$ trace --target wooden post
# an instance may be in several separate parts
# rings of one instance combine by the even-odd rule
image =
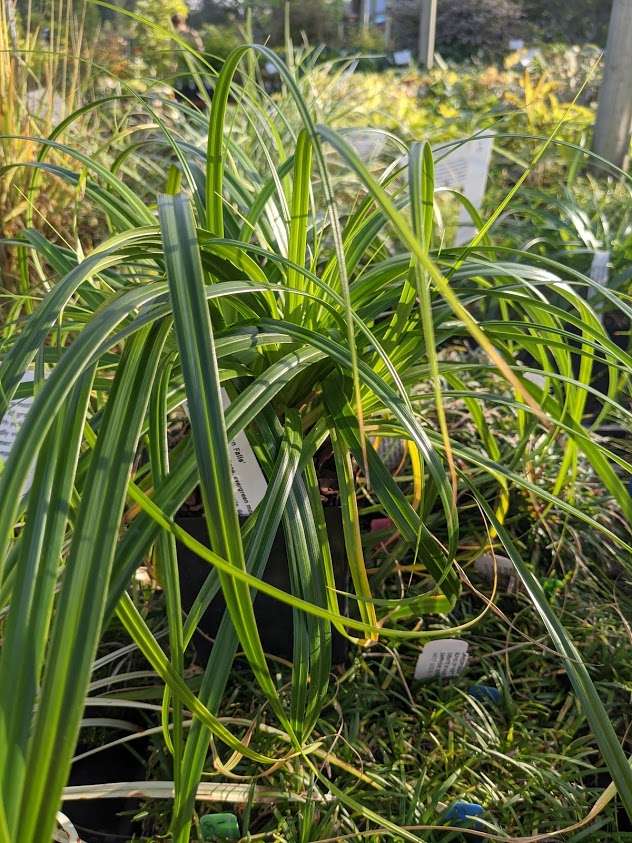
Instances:
[[[433,67],[434,59],[437,0],[420,0],[419,42],[418,43],[418,63],[429,69]]]
[[[614,0],[610,21],[606,48],[604,73],[599,95],[598,109],[593,139],[593,151],[620,167],[624,167],[629,148],[632,119],[632,0]]]
[[[363,33],[367,33],[369,29],[370,25],[371,13],[371,0],[360,0],[360,17],[361,29]]]
[[[390,0],[386,0],[384,13],[385,17],[384,26],[384,47],[385,51],[389,51],[391,44],[391,32],[392,28],[391,7]]]

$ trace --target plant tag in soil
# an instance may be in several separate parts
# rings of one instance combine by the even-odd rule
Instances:
[[[469,657],[468,653],[469,645],[466,641],[458,639],[442,639],[431,641],[424,646],[419,656],[415,670],[414,678],[418,680],[427,680],[435,678],[453,678],[461,674],[467,665]]]
[[[541,389],[545,386],[545,378],[542,374],[535,372],[524,372],[524,378],[537,386]]]
[[[516,575],[515,567],[510,559],[504,556],[496,554],[484,553],[474,562],[474,568],[478,574],[488,582],[493,582],[494,572],[494,567],[496,568],[499,585],[506,591],[510,593],[517,593],[521,587],[521,581]]]
[[[481,207],[486,188],[494,138],[492,132],[487,132],[485,136],[479,136],[455,146],[446,154],[446,149],[433,150],[440,154],[435,166],[435,184],[437,188],[451,188],[460,190],[477,210]],[[460,246],[472,238],[477,230],[465,208],[462,208],[459,215],[459,223],[454,245]]]
[[[393,51],[393,61],[396,66],[400,67],[409,66],[412,61],[412,52],[408,50]]]
[[[34,400],[32,396],[11,401],[7,410],[0,423],[0,467],[8,458],[14,443]],[[33,464],[30,469],[22,491],[22,496],[28,492],[32,484],[34,472]],[[23,376],[20,382],[25,383],[34,381],[34,371],[28,371]]]
[[[236,505],[239,516],[249,516],[264,497],[267,488],[267,482],[245,433],[241,430],[229,443],[229,452]],[[225,389],[222,388],[221,392],[224,411],[230,404],[230,399]],[[185,400],[183,407],[188,415],[188,405]]]
[[[238,513],[243,516],[249,515],[261,501],[265,494],[267,487],[267,483],[257,459],[244,431],[240,431],[229,443],[229,451],[235,496]],[[226,391],[222,388],[222,398],[224,410],[229,406],[230,400]]]
[[[603,286],[607,285],[609,272],[608,271],[608,265],[610,258],[610,250],[595,250],[590,269],[590,279]],[[590,290],[589,296],[594,291]]]

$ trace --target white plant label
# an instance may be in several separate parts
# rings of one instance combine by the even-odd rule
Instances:
[[[602,286],[606,286],[608,281],[608,265],[610,258],[610,250],[597,250],[594,252],[590,270],[590,277],[593,281]]]
[[[382,153],[384,149],[386,140],[384,133],[378,130],[368,129],[351,129],[344,132],[344,137],[351,145],[358,156],[365,162],[371,162],[378,158]]]
[[[405,66],[409,66],[412,61],[412,52],[409,50],[400,50],[393,53],[393,60],[395,65],[400,67]]]
[[[466,667],[469,659],[468,650],[470,645],[465,641],[458,639],[443,639],[431,641],[424,646],[418,658],[415,670],[414,678],[418,680],[427,680],[435,678],[453,678],[461,674]]]
[[[498,579],[505,585],[507,591],[513,593],[519,590],[521,583],[516,574],[515,568],[511,559],[497,554],[493,556],[489,553],[484,553],[474,562],[474,569],[484,578],[489,582],[493,581],[494,573],[494,569],[496,569]]]
[[[240,431],[229,443],[229,453],[236,506],[239,516],[246,516],[251,514],[264,496],[267,489],[267,483],[257,459],[244,431]],[[226,391],[223,387],[221,392],[224,411],[230,404],[230,400]],[[188,414],[188,403],[184,402],[184,409]]]
[[[494,138],[488,132],[486,137],[479,137],[466,141],[461,145],[456,147],[435,164],[435,187],[440,188],[450,188],[458,190],[471,202],[477,210],[481,207],[486,187]],[[475,235],[476,229],[464,207],[460,209],[459,224],[454,245],[463,245]]]
[[[21,428],[34,400],[32,396],[10,401],[9,406],[0,423],[0,467],[7,460]],[[22,492],[24,496],[30,489],[32,484],[35,466],[31,466]],[[21,383],[34,382],[34,371],[28,371],[22,376]]]
[[[264,497],[267,487],[267,483],[253,450],[243,430],[242,430],[229,442],[229,448],[236,504],[239,515],[245,516],[250,514]],[[230,400],[226,390],[222,388],[222,399],[224,410],[229,406]]]
[[[542,389],[545,384],[545,379],[544,375],[536,372],[524,372],[524,378],[537,386]]]

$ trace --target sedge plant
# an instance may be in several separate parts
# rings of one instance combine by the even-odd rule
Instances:
[[[159,132],[108,167],[64,142],[63,131],[41,142],[31,188],[36,192],[50,175],[76,186],[80,169],[85,199],[107,218],[109,236],[85,255],[25,228],[19,235],[19,245],[48,273],[50,291],[4,338],[0,366],[0,415],[16,397],[35,396],[0,476],[0,596],[4,612],[0,662],[0,842],[50,840],[72,760],[99,642],[115,615],[164,688],[161,725],[172,760],[174,794],[170,833],[177,843],[190,840],[196,793],[213,743],[222,770],[246,759],[261,771],[300,761],[321,788],[361,812],[367,821],[407,840],[422,839],[341,791],[321,770],[317,722],[329,689],[332,627],[359,646],[460,634],[479,619],[434,631],[419,620],[449,614],[461,596],[461,566],[491,545],[504,548],[560,656],[613,780],[626,811],[632,816],[632,774],[615,731],[580,656],[504,524],[512,489],[522,489],[540,503],[541,518],[552,508],[575,517],[629,554],[630,544],[574,504],[573,467],[585,457],[628,519],[632,505],[619,473],[631,471],[624,458],[592,440],[581,425],[595,358],[605,362],[612,374],[604,401],[629,417],[617,403],[618,376],[632,361],[609,337],[576,287],[593,283],[579,272],[549,258],[494,245],[480,218],[472,212],[481,232],[466,249],[437,249],[433,158],[428,144],[399,145],[397,159],[378,176],[369,171],[342,134],[314,123],[291,71],[268,48],[243,46],[232,52],[214,82],[206,146],[196,146],[159,120]],[[375,601],[362,539],[362,517],[356,492],[361,481],[391,522],[402,551],[409,549],[422,576],[403,598]],[[220,710],[239,648],[283,742],[259,745],[253,728],[223,722]],[[293,655],[289,692],[280,691],[262,645],[252,603],[260,591],[293,608]],[[345,615],[337,592],[315,456],[325,444],[333,456],[354,611]],[[252,76],[240,85],[237,76],[253,50],[276,65],[301,117],[301,129],[281,135]],[[262,502],[241,525],[233,494],[228,442],[245,429],[269,484]],[[220,589],[227,608],[200,682],[193,687],[185,671],[186,649],[207,606]],[[130,589],[135,569],[151,557],[165,594],[168,646],[152,630]],[[178,543],[208,562],[208,578],[187,615],[182,612],[178,581]],[[397,483],[375,446],[379,437],[405,441],[414,475],[410,486]],[[163,152],[167,164],[157,194],[134,177],[133,159],[152,143]],[[281,528],[287,546],[291,589],[283,592],[263,579],[274,537]],[[206,546],[177,524],[176,513],[198,487],[210,539]],[[463,445],[451,431],[447,400],[463,401],[478,430],[477,444]],[[498,406],[513,418],[520,444],[506,452],[481,410]],[[278,145],[255,160],[230,134],[238,119]],[[538,484],[536,467],[561,442],[564,454],[552,487]],[[191,430],[174,448],[167,447],[169,426],[186,400]],[[458,363],[442,352],[458,339],[478,346],[480,357]],[[492,371],[499,391],[481,394],[467,386],[469,373]],[[544,380],[535,385],[518,359],[521,349],[530,354]],[[477,505],[477,525],[459,523],[464,501]],[[48,160],[57,149],[76,166],[60,167]],[[630,307],[614,293],[598,291],[624,312]],[[36,371],[32,385],[21,381],[29,367]],[[232,401],[224,410],[222,389]]]

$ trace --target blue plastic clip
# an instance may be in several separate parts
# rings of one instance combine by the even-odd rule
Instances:
[[[494,704],[499,704],[502,700],[502,694],[500,690],[494,686],[482,685],[473,685],[468,688],[468,693],[477,700],[484,702],[488,701]]]
[[[484,808],[478,804],[459,800],[453,803],[445,812],[443,816],[444,821],[455,824],[466,823],[471,821],[475,825],[477,825],[475,818],[484,815]]]

